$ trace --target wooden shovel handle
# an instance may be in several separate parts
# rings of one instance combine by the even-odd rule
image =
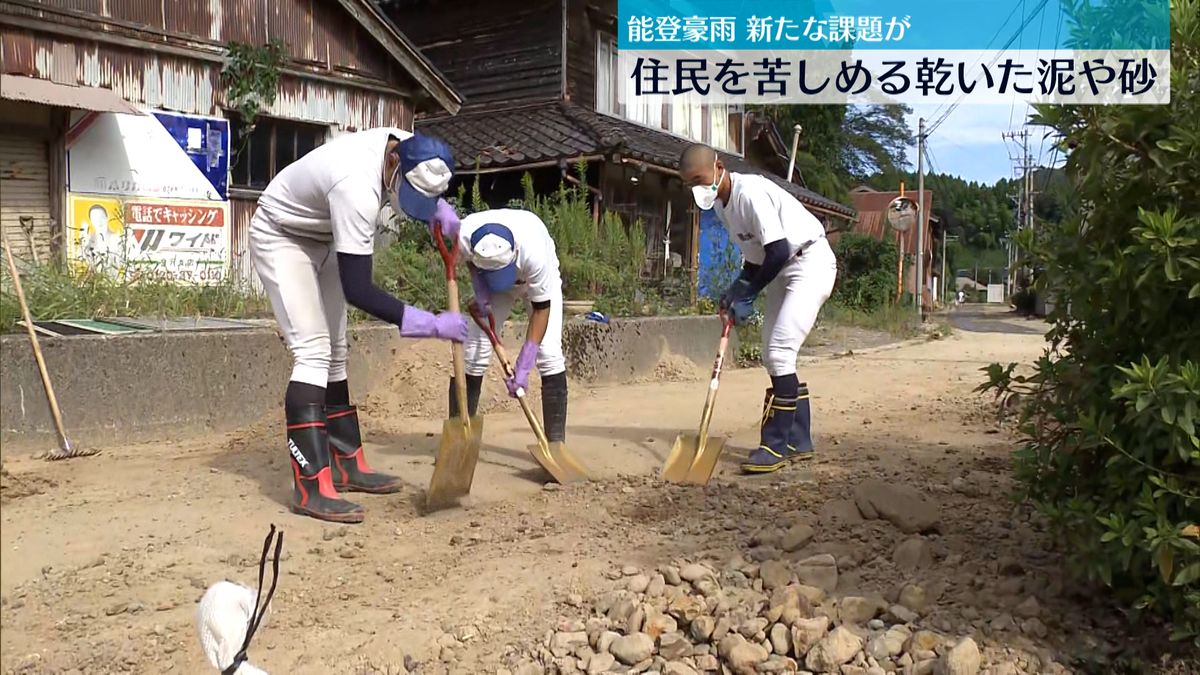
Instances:
[[[457,282],[455,271],[457,255],[457,245],[447,248],[440,223],[435,223],[433,227],[433,237],[443,261],[446,272],[449,311],[456,314],[460,312]],[[461,419],[464,427],[469,431],[470,427],[470,414],[468,408],[463,345],[456,342],[452,344],[452,355],[456,394]]]

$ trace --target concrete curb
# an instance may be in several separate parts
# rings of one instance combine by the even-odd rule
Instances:
[[[292,362],[273,324],[263,328],[112,336],[88,336],[40,339],[70,437],[86,445],[149,441],[198,433],[232,430],[255,422],[278,407]],[[721,327],[716,315],[614,319],[608,324],[573,319],[564,325],[564,348],[571,377],[592,382],[621,382],[653,374],[665,353],[685,357],[707,368]],[[0,445],[5,450],[54,443],[53,426],[36,365],[25,335],[0,335],[0,371],[4,374],[0,393]],[[349,375],[357,392],[364,396],[391,371],[395,360],[418,360],[417,343],[401,339],[393,325],[370,323],[351,326]],[[524,327],[514,323],[503,331],[514,352]]]

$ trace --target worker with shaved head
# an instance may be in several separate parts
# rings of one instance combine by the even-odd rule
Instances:
[[[797,374],[798,353],[813,326],[821,308],[832,292],[837,272],[836,258],[825,236],[823,225],[794,196],[764,176],[728,172],[717,153],[706,145],[689,145],[680,158],[680,172],[701,210],[713,210],[743,254],[742,271],[721,296],[720,307],[739,326],[749,321],[756,297],[765,290],[766,302],[762,333],[763,360],[772,381],[766,395],[760,426],[760,442],[741,466],[746,473],[773,473],[792,460],[812,458],[811,414],[807,384],[799,381]]]

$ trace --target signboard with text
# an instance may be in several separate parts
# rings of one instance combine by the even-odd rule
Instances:
[[[69,197],[69,218],[67,244],[68,259],[77,264],[114,274],[129,280],[162,280],[186,284],[211,284],[223,282],[228,272],[230,253],[230,203],[199,200],[173,200],[72,193]]]

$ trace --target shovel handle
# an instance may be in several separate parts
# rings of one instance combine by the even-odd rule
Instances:
[[[732,318],[723,311],[719,314],[723,324],[717,353],[702,414],[699,432],[699,437],[700,450],[702,450],[706,442],[719,383],[719,379],[723,366],[724,356],[727,349],[733,324]]]
[[[449,312],[459,313],[459,301],[455,269],[457,257],[457,246],[447,248],[440,223],[434,223],[432,235],[443,261],[446,273]],[[453,366],[456,394],[462,423],[465,429],[470,430],[470,420],[467,399],[465,368],[465,361],[462,344],[452,343]]]
[[[476,323],[485,333],[489,339],[504,371],[506,376],[510,377],[515,376],[506,353],[499,339],[495,329],[495,320],[493,315],[489,314],[486,323],[480,315],[476,306],[472,302],[468,309],[468,311]],[[524,389],[519,389],[518,394],[519,398],[523,397]]]
[[[455,280],[455,269],[457,261],[458,251],[457,243],[453,246],[447,247],[440,222],[433,223],[432,236],[444,264],[448,281]],[[450,302],[457,304],[457,297],[455,296]],[[452,311],[457,311],[457,309],[452,309]]]
[[[474,320],[489,338],[495,353],[507,377],[513,377],[514,373],[503,347],[498,338],[495,328],[495,320],[493,315],[489,314],[486,323],[475,305],[471,303],[467,310]],[[525,416],[531,427],[540,446],[548,452],[549,444],[543,428],[530,408],[523,388],[518,388],[516,395]]]

